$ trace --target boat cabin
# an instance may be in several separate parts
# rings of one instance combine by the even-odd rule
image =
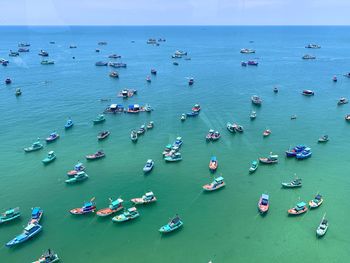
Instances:
[[[216,178],[215,178],[214,182],[215,180],[215,183],[219,184],[223,183],[224,178],[221,176]]]
[[[111,204],[113,207],[117,207],[124,201],[120,198],[118,198],[118,199],[111,202]]]
[[[133,104],[135,105],[129,105],[128,108],[128,112],[137,113],[140,111],[140,106],[137,104]]]
[[[303,210],[306,206],[306,203],[305,202],[301,202],[297,204],[295,208],[297,211]]]

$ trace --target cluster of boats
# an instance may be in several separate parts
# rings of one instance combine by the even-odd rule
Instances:
[[[166,162],[174,162],[181,161],[182,159],[181,153],[179,151],[183,143],[182,139],[181,137],[177,137],[175,141],[171,144],[166,145],[164,150],[162,154],[163,154],[163,157]]]
[[[226,125],[228,131],[232,133],[239,132],[237,133],[242,133],[244,130],[243,126],[236,123],[232,123],[228,122]]]
[[[199,104],[195,104],[192,108],[190,112],[184,113],[182,114],[180,119],[182,120],[180,121],[185,121],[187,117],[194,117],[198,116],[201,110],[201,106]]]
[[[133,142],[137,142],[139,136],[145,134],[146,131],[152,129],[153,129],[154,125],[154,123],[155,122],[151,121],[146,125],[146,124],[141,125],[139,129],[137,130],[132,130],[130,134],[130,138]]]
[[[296,159],[300,160],[309,158],[313,155],[312,154],[311,148],[304,145],[298,145],[292,148],[291,148],[285,152],[287,157],[296,157]],[[327,139],[328,141],[328,136]]]
[[[208,134],[206,136],[206,141],[215,141],[219,140],[221,136],[220,132],[216,131],[215,131],[212,129],[211,128],[208,132]]]
[[[117,95],[118,97],[127,98],[133,97],[133,96],[137,94],[137,90],[133,89],[124,89],[120,91]]]
[[[258,66],[259,62],[258,64],[258,61],[254,60],[250,60],[246,61],[241,61],[241,66],[245,67],[248,66]]]
[[[150,106],[152,105],[147,104],[143,106],[138,105],[140,104],[134,104],[130,105],[129,104],[127,108],[120,104],[112,104],[104,110],[104,113],[114,113],[112,114],[119,113],[136,113],[145,112],[149,112],[153,111],[153,108]],[[127,96],[129,96],[128,94]]]

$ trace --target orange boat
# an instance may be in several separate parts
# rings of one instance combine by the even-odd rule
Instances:
[[[288,214],[291,215],[299,215],[304,213],[307,212],[308,209],[305,202],[301,202],[299,203],[295,206],[295,207],[288,210]]]
[[[265,194],[262,194],[259,200],[258,207],[260,213],[262,213],[262,214],[267,212],[269,208],[269,195]]]
[[[91,201],[87,202],[84,203],[83,207],[79,208],[75,208],[70,210],[70,213],[76,215],[86,214],[88,213],[95,212],[96,208],[96,206],[94,200],[96,198],[92,198]]]
[[[103,217],[108,216],[121,210],[124,208],[122,204],[123,202],[124,201],[120,198],[117,198],[119,199],[113,201],[110,197],[110,204],[108,208],[104,208],[96,212],[97,216]]]
[[[267,129],[263,132],[263,136],[266,137],[270,135],[271,134],[271,130]]]
[[[206,191],[212,191],[217,190],[225,186],[224,178],[220,176],[220,177],[214,179],[214,181],[212,183],[204,185],[203,188]]]
[[[216,171],[216,170],[218,166],[218,162],[216,156],[215,156],[211,157],[211,159],[209,165],[209,169],[212,171]]]

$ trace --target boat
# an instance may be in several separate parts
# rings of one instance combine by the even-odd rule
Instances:
[[[80,171],[75,174],[76,175],[71,176],[66,180],[64,181],[69,184],[72,183],[80,182],[85,180],[88,179],[88,175],[83,171]]]
[[[328,229],[328,221],[325,217],[325,215],[324,215],[316,231],[316,235],[319,237],[321,237],[325,235]]]
[[[278,93],[279,91],[277,87],[274,87],[273,90],[274,93]]]
[[[99,53],[100,51],[100,49],[95,49],[95,52]]]
[[[310,201],[309,200],[309,205],[311,209],[313,208],[317,208],[323,203],[323,199],[322,195],[318,194]]]
[[[12,80],[10,78],[6,78],[5,80],[5,84],[8,85],[12,83]]]
[[[302,179],[298,178],[294,179],[293,181],[289,182],[283,182],[282,185],[283,188],[297,188],[302,187]]]
[[[112,218],[112,221],[117,222],[123,222],[135,219],[135,218],[139,217],[139,213],[136,208],[137,207],[131,207],[125,211],[120,215],[118,215]]]
[[[59,138],[59,134],[56,132],[54,132],[50,134],[49,137],[48,137],[45,139],[47,143],[52,142],[58,139]]]
[[[113,71],[109,73],[109,76],[115,78],[119,78],[119,76],[118,72],[114,71]]]
[[[120,91],[117,96],[120,97],[125,98],[129,98],[137,94],[137,90],[131,89],[124,89]]]
[[[250,54],[255,53],[255,50],[254,49],[244,48],[240,50],[240,53],[245,54]]]
[[[294,207],[288,210],[288,214],[291,215],[299,215],[304,213],[307,212],[308,209],[305,202],[301,202],[299,203]]]
[[[29,47],[30,45],[30,43],[22,43],[22,42],[18,44],[18,47]]]
[[[206,191],[214,191],[219,189],[225,186],[224,178],[221,175],[220,177],[214,178],[214,180],[209,184],[204,185],[202,188]]]
[[[151,69],[151,71],[150,71],[152,75],[156,75],[157,74],[157,70],[155,69]]]
[[[78,162],[80,163],[77,163],[74,167],[74,169],[67,172],[67,175],[70,176],[74,176],[79,172],[81,172],[85,170],[85,168],[82,163]]]
[[[64,129],[68,129],[71,128],[74,124],[72,120],[72,119],[69,118],[64,126],[66,128]]]
[[[232,125],[232,126],[235,131],[241,133],[244,131],[243,126],[239,125],[235,123]]]
[[[19,52],[10,50],[9,56],[14,57],[15,57],[19,56]]]
[[[141,125],[139,129],[137,131],[138,136],[139,135],[143,135],[146,131],[146,126],[145,125]]]
[[[108,62],[108,66],[115,68],[126,68],[127,66],[127,64],[119,62]]]
[[[212,171],[216,171],[218,166],[218,162],[216,156],[212,156],[209,163],[209,169]]]
[[[131,199],[131,202],[135,204],[136,205],[140,204],[144,204],[151,203],[157,201],[157,200],[153,192],[151,191],[146,193],[140,198],[135,198]]]
[[[95,66],[108,66],[108,62],[103,61],[99,61],[95,63]]]
[[[108,131],[103,131],[99,133],[97,137],[99,141],[100,140],[103,140],[109,136],[110,134],[110,132]]]
[[[49,263],[58,262],[59,260],[59,258],[57,254],[53,252],[52,252],[49,248],[48,251],[43,254],[39,259],[31,263]]]
[[[139,104],[133,104],[128,106],[127,113],[139,113],[141,111],[140,106]]]
[[[313,96],[314,94],[315,93],[311,90],[303,90],[302,93],[302,95],[307,96]]]
[[[54,151],[50,151],[49,153],[48,151],[48,156],[41,161],[45,164],[47,164],[55,160],[56,159],[56,155],[55,155]]]
[[[168,162],[172,162],[181,161],[182,159],[181,153],[177,152],[175,153],[172,154],[172,155],[164,157],[164,160]]]
[[[138,135],[136,131],[134,130],[132,131],[131,132],[130,137],[133,142],[136,142],[138,139]]]
[[[263,132],[263,136],[266,137],[270,135],[271,134],[271,130],[267,129]]]
[[[105,153],[101,150],[97,151],[96,153],[88,155],[86,155],[86,159],[89,160],[94,160],[99,159],[105,157]]]
[[[208,132],[208,134],[206,136],[206,140],[209,141],[211,140],[213,135],[215,131],[212,129],[211,128]]]
[[[186,116],[189,117],[195,117],[199,115],[199,112],[198,111],[196,112],[191,111],[191,112],[186,113]]]
[[[252,103],[255,105],[256,105],[260,106],[262,103],[262,101],[260,97],[256,95],[253,95],[251,98]]]
[[[173,65],[178,66],[179,64],[179,63],[175,61],[174,60]]]
[[[258,166],[258,162],[257,161],[253,161],[251,164],[251,167],[249,169],[249,173],[253,173],[257,170]]]
[[[253,120],[257,117],[257,115],[255,111],[252,111],[250,115],[250,119]]]
[[[146,43],[149,44],[157,44],[157,40],[152,38],[151,38],[149,39],[148,39]]]
[[[180,118],[181,121],[185,121],[186,119],[186,114],[183,113]]]
[[[102,41],[98,42],[98,45],[105,45],[109,44],[105,41]]]
[[[192,108],[192,111],[194,112],[198,112],[202,109],[201,108],[199,104],[195,104]]]
[[[77,46],[75,45],[70,45],[69,48],[72,49],[77,48]]]
[[[312,55],[307,54],[303,56],[302,59],[306,60],[315,59],[316,59],[316,57]]]
[[[345,74],[344,75],[344,76],[350,78],[350,72]]]
[[[39,50],[41,51],[37,54],[44,57],[45,57],[49,56],[48,52],[47,52],[43,50]]]
[[[163,226],[158,230],[162,233],[168,233],[180,228],[181,227],[183,226],[183,222],[179,216],[177,215],[171,219],[166,225]]]
[[[26,152],[30,152],[39,150],[43,148],[43,144],[41,144],[40,140],[38,137],[37,141],[36,141],[29,147],[24,148],[25,153]]]
[[[258,209],[261,214],[263,214],[267,212],[269,208],[269,195],[265,194],[262,194],[259,200],[258,205]]]
[[[96,198],[92,198],[89,202],[85,202],[83,206],[84,207],[79,208],[75,208],[70,210],[70,213],[74,215],[80,215],[84,214],[91,213],[95,212],[96,208],[96,206],[94,200]]]
[[[113,214],[123,209],[123,200],[120,198],[114,200],[111,198],[109,198],[110,202],[109,206],[106,208],[101,209],[96,212],[96,215],[101,217],[105,217]]]
[[[125,110],[123,106],[124,105],[118,104],[111,104],[110,106],[105,109],[103,113],[108,113],[113,114],[125,112]],[[102,99],[102,101],[110,101],[110,99]]]
[[[147,129],[153,129],[154,125],[154,123],[155,122],[151,121],[147,124],[146,128],[147,126]]]
[[[151,105],[147,104],[143,107],[143,109],[145,112],[149,112],[153,111],[153,107],[152,109]]]
[[[52,65],[56,63],[52,60],[42,60],[40,63],[43,65]]]
[[[154,166],[154,161],[152,159],[148,159],[143,169],[143,172],[146,173],[150,172],[153,168]]]
[[[16,88],[15,94],[16,96],[20,96],[22,93],[21,89],[20,88]]]
[[[0,59],[0,64],[4,65],[2,66],[7,66],[9,63],[9,61],[5,59],[1,58]]]
[[[336,75],[334,76],[333,76],[332,80],[333,82],[337,82],[337,80],[338,80]]]
[[[49,44],[55,44],[55,41],[50,41]]]
[[[350,121],[350,114],[347,114],[345,117],[346,122],[347,121]]]
[[[194,78],[191,77],[191,79],[190,77],[188,83],[190,87],[191,86],[194,84]]]
[[[338,105],[347,104],[349,102],[347,98],[343,97],[339,99],[337,103]]]
[[[322,47],[316,44],[307,44],[309,45],[305,46],[305,48],[314,49],[318,49]]]
[[[234,128],[233,124],[232,124],[228,122],[226,125],[226,126],[229,132],[230,131],[231,133],[235,133],[236,131]]]
[[[278,155],[272,155],[272,153],[269,153],[271,154],[267,157],[263,157],[259,158],[259,160],[261,163],[268,164],[274,164],[278,163]]]
[[[107,57],[110,58],[116,59],[121,58],[121,55],[113,54],[112,54]]]
[[[18,52],[23,53],[31,51],[27,48],[20,48],[19,47]]]
[[[11,221],[15,219],[20,217],[21,214],[20,211],[19,207],[17,207],[9,209],[4,212],[0,214],[0,224]]]
[[[247,66],[247,62],[243,61],[241,61],[241,65],[242,67],[246,67]]]
[[[106,120],[103,114],[99,114],[96,119],[93,120],[94,125],[95,124],[98,124],[104,122]]]
[[[329,136],[328,135],[324,135],[318,139],[318,142],[323,143],[323,142],[327,142],[329,140]]]
[[[183,144],[182,137],[177,137],[173,143],[172,145],[172,149],[174,149],[179,150],[177,149],[181,148],[182,144]]]
[[[253,60],[251,60],[247,62],[247,65],[256,66],[258,66],[258,62]]]
[[[306,148],[301,152],[297,153],[296,158],[296,159],[300,160],[310,158],[312,154],[311,150],[312,149],[308,147]]]
[[[293,148],[286,151],[286,156],[289,157],[295,157],[297,154],[298,153],[302,152],[306,147],[305,145],[298,145]]]
[[[15,237],[15,238],[8,242],[6,244],[7,247],[11,247],[24,242],[28,240],[37,234],[42,230],[42,226],[38,224],[28,224],[24,229],[23,233]]]
[[[180,50],[176,50],[174,53],[175,56],[187,56],[187,52]]]
[[[151,83],[151,78],[152,77],[148,76],[147,75],[146,80],[148,83]]]
[[[295,120],[297,117],[297,115],[292,115],[291,118],[291,120]]]
[[[31,224],[39,223],[42,217],[43,213],[43,209],[42,209],[39,207],[36,207],[32,208],[31,218],[28,223],[28,225]]]

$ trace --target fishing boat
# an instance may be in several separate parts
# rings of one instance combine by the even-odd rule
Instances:
[[[266,137],[270,135],[271,134],[271,130],[267,129],[263,132],[263,136]]]
[[[86,155],[86,159],[89,160],[95,160],[105,157],[105,153],[101,150],[97,151],[96,153],[88,155]]]
[[[64,129],[68,129],[71,128],[74,124],[72,120],[72,119],[69,118],[64,126],[66,128]]]
[[[77,48],[77,46],[75,45],[70,45],[69,48],[72,49]]]
[[[143,109],[145,112],[149,112],[153,111],[153,107],[152,109],[151,105],[147,104],[143,107]]]
[[[175,61],[174,60],[173,65],[178,66],[179,64],[179,63]]]
[[[126,99],[131,97],[137,94],[137,90],[131,89],[124,89],[120,91],[117,96],[120,97],[121,97]]]
[[[343,75],[344,76],[348,78],[350,78],[350,72]]]
[[[260,105],[262,104],[262,100],[259,96],[255,95],[254,94],[251,98],[251,102],[255,105],[261,106]]]
[[[153,129],[154,125],[154,123],[155,122],[151,121],[147,124],[146,128],[147,126],[147,129]]]
[[[146,126],[145,125],[141,125],[139,129],[137,131],[138,136],[139,135],[143,135],[146,131]]]
[[[49,263],[58,262],[59,260],[59,259],[58,255],[49,249],[48,250],[48,251],[43,254],[39,259],[31,263]]]
[[[175,153],[172,154],[172,155],[164,157],[164,160],[168,162],[172,162],[181,161],[182,159],[181,153],[177,152]]]
[[[39,223],[42,217],[43,213],[43,209],[42,209],[39,207],[36,207],[32,208],[31,218],[28,223],[28,225],[31,224]]]
[[[244,48],[240,50],[240,53],[245,54],[250,54],[255,53],[255,50],[254,49]]]
[[[187,120],[186,119],[186,114],[183,113],[181,116],[180,120],[183,121]]]
[[[321,237],[325,235],[328,229],[328,221],[325,216],[326,215],[324,215],[316,231],[316,233],[317,237]]]
[[[29,47],[30,45],[30,43],[22,43],[22,42],[18,44],[18,47]]]
[[[25,147],[24,150],[26,152],[30,152],[39,150],[43,148],[43,144],[41,144],[40,140],[38,137],[37,141],[36,141],[29,147]]]
[[[263,214],[267,212],[269,208],[269,195],[265,194],[262,194],[259,200],[258,205],[258,209],[261,214]]]
[[[8,85],[12,83],[12,80],[10,78],[6,78],[5,80],[5,84]]]
[[[204,185],[202,188],[206,191],[214,191],[219,189],[225,186],[224,178],[221,175],[220,177],[214,178],[214,180],[209,184]]]
[[[206,140],[209,141],[212,139],[212,135],[213,135],[215,131],[212,129],[210,129],[207,134],[206,136]]]
[[[191,111],[191,112],[186,113],[187,117],[195,117],[199,115],[199,112],[195,112]]]
[[[165,148],[162,154],[163,154],[163,156],[171,152],[172,150],[172,144],[167,144],[165,147]]]
[[[107,138],[110,134],[110,132],[108,131],[104,131],[100,132],[97,136],[98,140],[103,140]]]
[[[251,164],[251,167],[249,169],[249,173],[253,173],[257,170],[258,166],[258,162],[257,161],[253,161]]]
[[[108,62],[100,61],[99,61],[95,63],[95,66],[108,66]]]
[[[347,121],[350,121],[350,114],[347,114],[345,117],[346,122]]]
[[[40,63],[43,65],[52,65],[56,63],[52,60],[42,60]]]
[[[115,68],[126,68],[127,66],[127,64],[119,62],[108,62],[108,66]]]
[[[50,134],[49,137],[48,137],[45,139],[47,143],[52,142],[58,139],[59,138],[59,134],[56,132],[54,132]]]
[[[337,82],[338,80],[336,75],[334,76],[333,76],[332,80],[333,82]]]
[[[293,120],[297,119],[297,115],[292,115],[291,118],[291,120]]]
[[[14,57],[15,57],[19,56],[19,52],[10,50],[9,56]]]
[[[117,222],[123,222],[135,219],[135,218],[139,217],[139,213],[136,208],[137,207],[132,207],[128,209],[121,214],[116,216],[112,218],[112,221]]]
[[[150,172],[153,168],[154,166],[154,161],[151,159],[147,160],[147,161],[144,167],[143,168],[143,172],[146,173]]]
[[[69,183],[68,184],[80,182],[85,180],[88,179],[88,175],[83,171],[80,171],[75,174],[76,175],[70,176],[66,181],[65,179],[65,183]]]
[[[179,216],[177,215],[171,219],[166,225],[163,226],[158,230],[162,233],[168,233],[180,228],[181,227],[183,226],[183,222]]]
[[[227,128],[229,132],[233,133],[237,132],[236,131],[234,128],[233,124],[232,124],[228,122],[226,125]]]
[[[131,202],[135,204],[136,205],[140,204],[144,204],[151,203],[157,201],[157,200],[153,192],[151,191],[146,193],[140,198],[135,198],[131,199]]]
[[[191,86],[194,84],[194,78],[191,77],[191,79],[190,77],[188,83],[190,87]]]
[[[318,140],[319,143],[328,142],[329,140],[329,136],[328,135],[325,135],[321,136]]]
[[[246,67],[247,66],[247,62],[243,61],[241,61],[241,65],[242,67]]]
[[[286,151],[286,156],[289,157],[295,157],[297,154],[298,153],[302,152],[306,147],[305,145],[298,145],[293,148],[288,148],[290,149]]]
[[[95,212],[96,208],[96,206],[94,200],[96,198],[92,198],[89,202],[85,202],[83,206],[84,207],[79,208],[75,208],[70,210],[70,213],[74,215],[79,215],[84,214],[91,213]]]
[[[300,160],[310,158],[312,155],[311,148],[308,147],[306,148],[301,152],[297,153],[296,158],[296,159]]]
[[[232,125],[234,130],[237,132],[242,133],[244,131],[243,126],[240,125],[235,123]]]
[[[138,140],[138,136],[137,131],[133,130],[134,131],[131,131],[130,137],[133,142],[136,142]]]
[[[349,102],[347,98],[343,97],[342,97],[338,100],[337,104],[340,105],[347,104]]]
[[[316,59],[316,56],[311,55],[307,54],[303,56],[302,59],[306,60],[315,59]]]
[[[311,209],[313,208],[317,208],[323,203],[323,199],[322,195],[318,194],[314,197],[315,198],[309,201],[309,205]]]
[[[43,163],[46,164],[47,164],[55,160],[56,159],[56,155],[55,155],[54,151],[50,151],[50,153],[49,151],[47,157],[42,160]]]
[[[211,139],[212,141],[216,141],[220,139],[221,138],[221,134],[217,131],[216,131],[212,134]]]
[[[254,60],[249,60],[247,63],[247,65],[254,66],[258,66],[258,62]]]
[[[4,212],[0,214],[0,224],[11,221],[17,218],[21,215],[19,207],[17,207],[9,209]]]
[[[39,50],[41,51],[37,54],[44,57],[45,57],[49,56],[49,53],[43,50]]]
[[[105,217],[113,214],[123,209],[123,200],[120,198],[114,200],[111,198],[109,198],[110,202],[109,206],[106,208],[101,209],[96,212],[96,215],[101,217]]]
[[[24,242],[28,240],[37,234],[42,230],[42,226],[38,224],[28,224],[24,229],[24,231],[19,235],[15,237],[15,238],[8,242],[6,244],[7,247],[11,247]]]
[[[21,89],[20,88],[16,88],[15,94],[16,96],[20,96],[22,93]]]
[[[107,57],[110,58],[116,59],[121,58],[121,55],[113,54],[112,54]]]
[[[151,71],[150,71],[152,75],[157,75],[157,70],[155,69],[151,69]]]
[[[99,114],[96,119],[93,120],[94,125],[95,124],[98,124],[104,122],[106,120],[103,114]]]
[[[269,153],[271,154],[267,157],[263,157],[259,158],[259,160],[261,163],[268,164],[274,164],[278,163],[278,155],[272,155],[272,153]]]
[[[113,78],[119,78],[119,76],[118,72],[114,71],[113,71],[109,73],[109,76]]]
[[[257,115],[255,111],[252,111],[250,115],[250,119],[253,120],[257,117]]]
[[[172,145],[172,149],[178,150],[180,147],[181,149],[181,147],[183,143],[182,136],[181,138],[180,136],[176,138]]]
[[[99,44],[98,45],[102,46],[100,45],[105,45],[109,44],[105,41],[101,41],[97,43]]]
[[[276,87],[274,87],[273,90],[274,93],[278,93],[279,91],[280,90]]]
[[[151,81],[152,81],[150,76],[146,76],[146,82],[151,83]]]
[[[174,55],[179,56],[187,56],[187,52],[180,50],[176,50],[174,54]]]
[[[128,106],[127,113],[139,113],[141,111],[140,106],[139,104],[133,104]]]
[[[125,110],[123,106],[124,105],[118,104],[111,104],[110,106],[105,109],[103,113],[107,113],[114,114],[125,112]],[[100,99],[100,101],[110,101],[110,99]]]
[[[31,51],[27,48],[20,48],[19,47],[18,52],[23,53],[25,53]]]
[[[85,170],[85,168],[82,163],[78,162],[80,163],[77,163],[74,167],[74,169],[67,172],[67,175],[71,177],[71,176],[75,176],[78,172],[81,172]]]
[[[311,90],[303,90],[302,93],[302,95],[307,96],[313,96],[314,94],[315,93]]]
[[[301,202],[299,203],[294,207],[288,210],[288,214],[291,215],[299,215],[304,213],[307,212],[308,209],[305,202]]]
[[[218,162],[216,156],[212,156],[209,163],[209,169],[214,172],[215,171],[216,171],[218,166]]]
[[[306,48],[313,49],[317,49],[321,48],[321,46],[316,44],[308,44],[308,45],[304,47]]]
[[[281,183],[283,188],[297,188],[302,187],[302,179],[298,178],[295,179],[290,182],[285,182]]]
[[[100,51],[100,49],[95,49],[95,52],[99,53]]]
[[[201,108],[199,104],[195,104],[192,108],[192,111],[194,112],[198,112],[202,109]]]

